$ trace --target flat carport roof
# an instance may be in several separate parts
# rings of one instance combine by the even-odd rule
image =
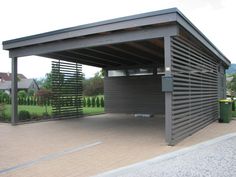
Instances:
[[[207,48],[225,63],[226,67],[230,62],[205,36],[176,8],[172,8],[164,10],[147,13],[109,20],[70,28],[63,29],[17,39],[6,41],[3,42],[3,50],[9,50],[9,56],[12,58],[33,55],[43,56],[51,58],[58,58],[71,61],[72,60],[78,59],[80,63],[101,67],[122,65],[129,64],[143,64],[142,62],[138,63],[133,61],[138,60],[139,54],[135,56],[133,51],[125,56],[122,56],[123,60],[119,61],[117,57],[112,61],[111,57],[116,55],[115,50],[124,54],[129,48],[123,43],[129,43],[137,41],[151,40],[168,36],[175,36],[180,34],[180,28],[184,29],[197,39]],[[157,50],[155,54],[149,50],[145,50],[145,45],[141,42],[136,44],[136,48],[142,48],[143,54],[149,54],[153,63],[152,57],[161,58],[164,56]],[[103,50],[100,50],[100,56],[96,52],[101,48],[95,48],[99,46],[103,46]],[[110,55],[109,59],[105,58],[103,54]],[[112,45],[118,44],[120,45],[116,48]],[[90,51],[83,51],[86,47]],[[66,53],[62,51],[69,51],[72,53]],[[128,58],[130,58],[130,63],[128,63]],[[111,53],[106,52],[108,49]],[[144,56],[141,60],[145,60]]]

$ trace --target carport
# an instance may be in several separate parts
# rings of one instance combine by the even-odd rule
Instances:
[[[169,145],[173,145],[179,141],[218,119],[218,99],[225,97],[225,70],[230,65],[230,61],[177,9],[170,9],[147,13],[89,24],[40,34],[7,41],[3,41],[3,50],[9,50],[9,55],[12,60],[12,124],[18,123],[17,112],[17,58],[27,56],[34,55],[100,67],[106,71],[104,90],[105,102],[105,111],[108,113],[126,113],[157,114],[165,114],[165,133],[166,141]]]

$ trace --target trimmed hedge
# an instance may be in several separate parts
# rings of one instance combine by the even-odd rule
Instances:
[[[82,99],[83,103],[83,107],[104,107],[104,98],[102,97],[83,97]],[[29,96],[25,97],[18,97],[18,104],[21,105],[27,105],[31,106],[36,105],[34,106],[39,105],[38,102],[38,98],[34,96]],[[11,104],[11,99],[9,95],[3,95],[5,96],[0,95],[0,103],[7,104]],[[44,103],[44,105],[49,106],[51,105],[51,100],[48,98]],[[70,104],[70,102],[69,102],[65,104]]]

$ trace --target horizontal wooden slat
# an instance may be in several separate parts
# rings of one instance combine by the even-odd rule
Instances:
[[[80,64],[76,63],[69,62],[53,61],[52,66],[52,90],[53,94],[52,99],[52,112],[55,118],[56,117],[72,117],[70,116],[79,117],[82,113],[82,69]]]
[[[172,67],[173,82],[172,105],[172,141],[175,142],[184,138],[195,132],[206,125],[210,122],[214,121],[217,117],[218,111],[218,97],[217,60],[197,47],[190,42],[185,39],[181,37],[172,37]]]

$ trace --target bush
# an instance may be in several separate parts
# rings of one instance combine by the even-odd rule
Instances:
[[[95,101],[95,97],[92,97],[92,107],[95,107],[96,102]]]
[[[31,98],[27,97],[27,105],[30,105],[30,99]]]
[[[101,99],[101,107],[104,107],[104,100],[102,96]]]
[[[0,96],[1,98],[1,103],[8,103],[8,100],[10,100],[10,96],[5,92],[1,92]]]
[[[29,120],[31,117],[29,111],[23,110],[19,112],[19,120]]]
[[[3,118],[4,120],[5,115],[5,111],[6,109],[4,104],[0,104],[0,118]]]
[[[84,96],[83,101],[83,107],[86,107],[87,106],[86,99]]]
[[[32,96],[30,97],[34,96],[35,93],[34,90],[30,89],[28,92],[28,96]]]
[[[26,98],[27,95],[25,91],[24,90],[20,90],[19,92],[18,90],[18,97],[21,98]]]
[[[46,112],[45,111],[42,115],[44,116],[42,117],[49,117],[50,115]]]
[[[96,107],[100,107],[100,100],[98,96],[96,99]]]
[[[91,107],[91,100],[89,96],[87,99],[87,107]]]

